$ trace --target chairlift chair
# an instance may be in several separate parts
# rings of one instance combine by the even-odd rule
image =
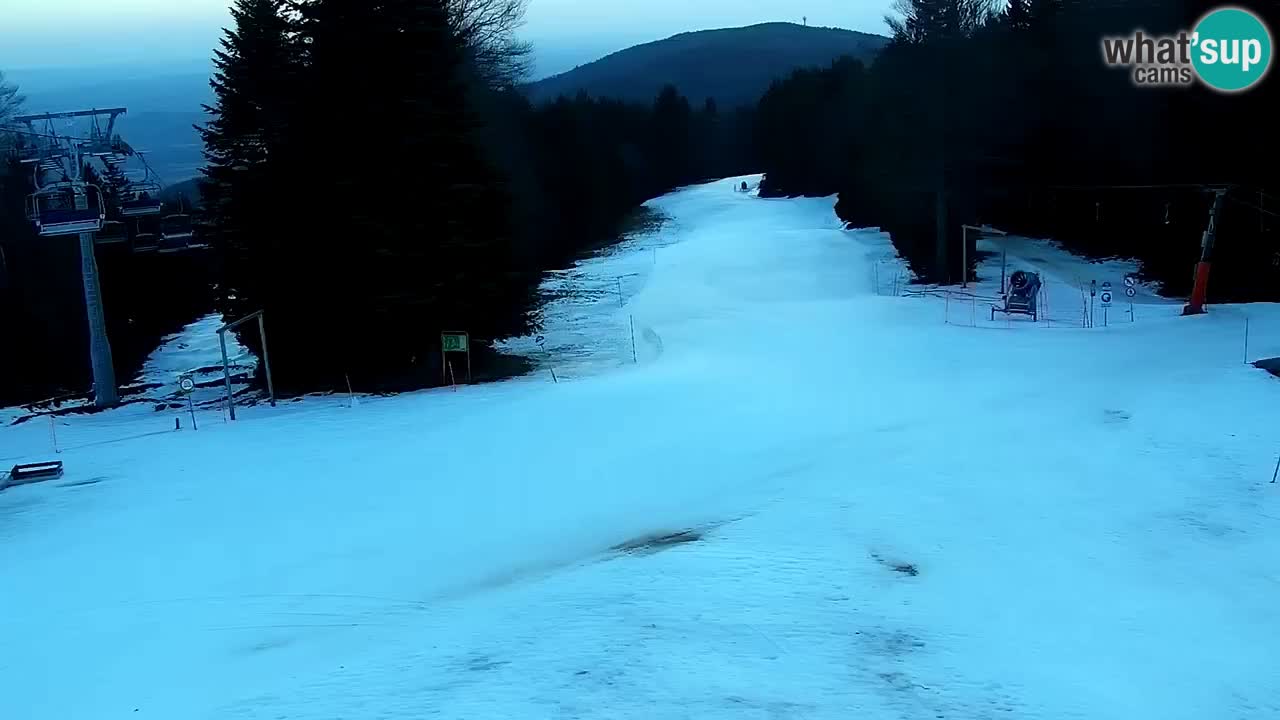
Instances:
[[[128,236],[127,227],[124,222],[116,221],[106,221],[96,237],[96,243],[99,245],[110,245],[123,243],[128,241]]]
[[[157,183],[146,181],[142,182],[131,183],[127,190],[128,197],[122,200],[120,209],[122,217],[139,217],[159,215],[163,211],[162,202],[159,197],[160,187]]]
[[[185,214],[172,214],[164,217],[161,221],[161,234],[159,246],[159,253],[165,253],[179,252],[189,248],[194,234],[191,217]]]
[[[135,253],[149,253],[158,251],[160,240],[158,235],[151,233],[140,233],[134,236],[131,250]]]
[[[83,154],[104,159],[115,157],[121,157],[127,155],[127,149],[119,135],[109,138],[104,135],[96,135],[83,145]]]
[[[36,227],[38,234],[43,237],[74,235],[88,232],[95,233],[101,230],[105,221],[105,207],[100,189],[93,185],[81,182],[58,182],[42,188],[28,197],[28,217]],[[86,209],[76,209],[76,198],[82,194],[86,196]]]

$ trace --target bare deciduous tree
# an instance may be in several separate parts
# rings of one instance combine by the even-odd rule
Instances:
[[[502,87],[514,85],[529,74],[532,62],[532,46],[516,38],[515,33],[524,23],[529,0],[448,0],[450,21],[456,34],[464,41],[475,69],[483,80],[493,86]]]
[[[7,148],[11,143],[13,138],[11,133],[4,132],[5,127],[11,123],[13,119],[20,111],[24,98],[18,94],[18,89],[16,85],[6,80],[3,71],[0,71],[0,150]]]
[[[970,36],[985,24],[992,15],[994,0],[896,0],[894,7],[899,16],[888,16],[884,19],[893,32],[893,39],[897,42],[909,44],[921,44],[931,41],[946,41]]]

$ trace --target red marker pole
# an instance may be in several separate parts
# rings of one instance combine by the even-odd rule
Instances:
[[[1207,287],[1211,263],[1213,247],[1216,237],[1217,225],[1225,196],[1226,190],[1215,190],[1215,196],[1210,211],[1208,225],[1202,237],[1202,256],[1196,270],[1193,290],[1189,302],[1184,308],[1183,315],[1201,314],[1205,312],[1204,307],[1207,297]]]

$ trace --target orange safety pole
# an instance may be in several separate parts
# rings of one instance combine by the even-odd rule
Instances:
[[[1224,188],[1215,191],[1214,201],[1211,206],[1208,224],[1202,238],[1202,256],[1196,268],[1193,290],[1188,303],[1184,308],[1183,315],[1201,314],[1205,312],[1204,307],[1207,297],[1207,287],[1212,257],[1213,246],[1216,238],[1218,220],[1226,192]]]

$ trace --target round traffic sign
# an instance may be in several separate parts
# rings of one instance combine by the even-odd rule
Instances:
[[[1112,293],[1109,291],[1105,291],[1101,293],[1101,302],[1104,304],[1108,304],[1112,302]]]
[[[1128,297],[1132,298],[1136,296],[1136,291],[1134,287],[1127,287],[1125,292]]]
[[[1124,283],[1126,287],[1133,288],[1136,284],[1136,277],[1132,275],[1126,275],[1124,279]]]
[[[192,378],[183,376],[179,381],[179,386],[183,392],[190,392],[194,390],[195,384]]]

